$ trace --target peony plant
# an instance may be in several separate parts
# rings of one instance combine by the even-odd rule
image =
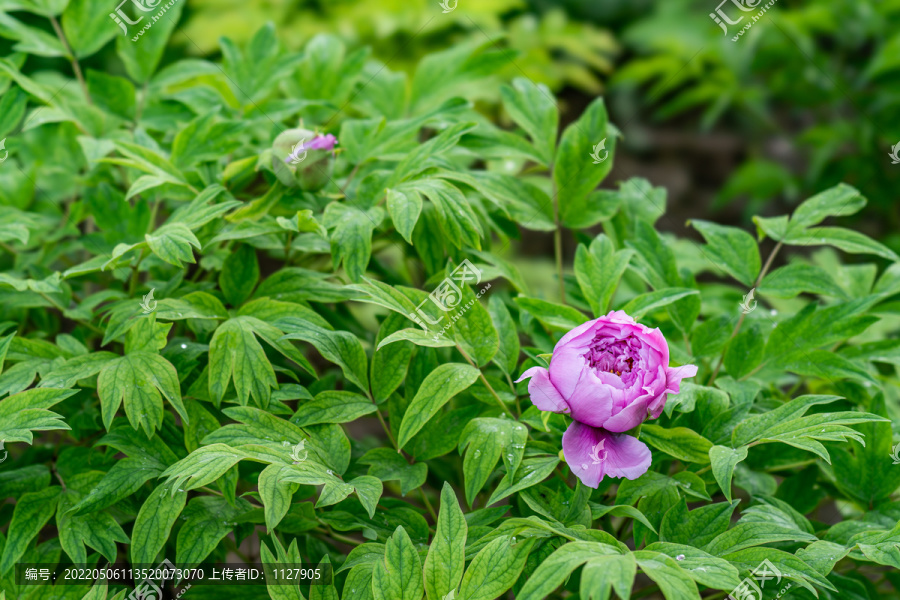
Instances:
[[[669,394],[678,394],[682,379],[697,375],[697,366],[669,367],[669,346],[659,329],[651,329],[636,322],[623,311],[612,311],[608,315],[587,322],[566,333],[557,343],[552,353],[556,360],[547,368],[537,366],[526,370],[517,381],[530,378],[528,389],[532,402],[539,410],[567,414],[573,419],[562,439],[564,455],[573,472],[583,484],[596,489],[606,475],[633,480],[646,473],[651,463],[650,449],[635,437],[624,433],[638,428],[647,419],[657,419],[661,414]]]
[[[754,230],[692,218],[688,226],[668,218],[666,191],[637,176],[609,180],[621,138],[599,97],[565,128],[551,92],[523,77],[503,82],[491,76],[514,59],[496,43],[457,45],[428,57],[409,75],[325,34],[310,38],[299,51],[286,50],[273,25],[262,27],[245,46],[223,37],[221,59],[182,55],[170,40],[184,3],[176,3],[138,39],[113,38],[139,15],[109,21],[110,7],[90,1],[9,3],[0,35],[14,38],[14,53],[0,58],[0,132],[7,154],[0,169],[0,599],[116,599],[165,593],[187,599],[231,596],[293,600],[445,600],[745,597],[749,593],[795,598],[897,598],[899,466],[893,439],[898,407],[900,259],[891,248],[841,224],[865,208],[864,183],[822,189],[785,215],[756,216]],[[153,568],[221,567],[222,562],[266,572],[262,581],[155,578]],[[503,121],[494,122],[477,110],[479,88],[502,98]],[[553,259],[520,251],[537,240],[556,241]]]

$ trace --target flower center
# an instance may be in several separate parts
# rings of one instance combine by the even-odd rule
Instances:
[[[624,374],[630,374],[633,370],[639,355],[641,344],[632,334],[625,338],[619,339],[597,336],[584,356],[589,364],[595,371],[615,374],[620,377]]]

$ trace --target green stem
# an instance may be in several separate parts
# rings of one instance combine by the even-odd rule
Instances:
[[[732,340],[737,336],[744,321],[747,313],[742,313],[730,337],[728,342],[719,359],[718,363],[706,386],[711,386],[715,380],[723,364],[725,354]],[[781,248],[783,244],[779,241],[773,249],[753,285],[753,289],[756,289],[767,273],[771,266],[774,258]]]
[[[434,520],[436,524],[438,520],[438,515],[431,504],[425,492],[421,486],[418,489],[422,497],[424,504]]]
[[[93,102],[84,78],[79,64],[65,35],[57,20],[54,16],[50,16],[49,19],[57,36],[64,47],[70,59],[74,73],[82,89],[88,104],[93,104]]]
[[[552,200],[555,226],[554,233],[554,250],[556,265],[559,281],[559,288],[561,303],[566,304],[565,291],[565,286],[563,272],[562,241],[562,228],[559,213],[559,205],[557,192],[555,182],[552,191]],[[550,169],[552,173],[552,164]]]
[[[485,377],[484,375],[474,362],[462,348],[458,343],[456,347],[467,362],[473,367],[479,370],[479,375],[481,380],[503,411],[511,418],[516,419],[516,417],[502,401],[499,396]]]
[[[137,288],[139,281],[139,267],[146,255],[146,248],[141,253],[141,254],[136,263],[132,268],[132,273],[129,285],[129,296],[133,296]]]

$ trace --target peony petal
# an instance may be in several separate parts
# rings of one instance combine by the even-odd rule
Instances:
[[[666,391],[670,393],[679,393],[681,380],[685,378],[695,377],[698,370],[696,365],[685,365],[675,368],[667,367],[666,378]]]
[[[570,346],[560,348],[558,344],[551,359],[549,370],[550,379],[556,388],[564,398],[569,398],[573,393],[584,370],[590,370],[583,355],[586,349]]]
[[[597,376],[592,369],[585,367],[573,391],[567,400],[573,419],[594,427],[602,427],[604,423],[612,415],[616,402],[623,403],[625,399],[625,391],[603,383]]]
[[[643,395],[632,400],[623,408],[614,414],[605,421],[602,426],[606,429],[613,432],[623,432],[628,431],[636,427],[640,424],[647,418],[649,402],[653,399],[648,395]]]
[[[563,436],[562,444],[565,459],[572,471],[586,486],[596,489],[605,476],[634,479],[645,473],[649,468],[652,458],[649,448],[637,439],[629,435],[611,433],[603,429],[590,427],[574,420]]]
[[[586,322],[574,328],[566,333],[557,343],[554,348],[554,358],[557,351],[568,346],[587,346],[593,340],[594,332],[598,326],[597,322],[601,319],[596,319]]]
[[[623,311],[620,310],[616,311],[611,311],[604,317],[600,317],[606,321],[627,324],[634,324],[636,323],[633,318]]]
[[[569,412],[569,406],[549,379],[549,373],[547,369],[543,367],[532,367],[523,373],[516,383],[530,377],[528,388],[531,401],[539,410],[559,413],[562,412]]]

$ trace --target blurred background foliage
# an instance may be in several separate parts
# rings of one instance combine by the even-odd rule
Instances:
[[[455,47],[481,44],[488,50],[513,55],[497,77],[508,81],[520,75],[545,84],[558,95],[563,125],[573,120],[596,95],[606,95],[612,119],[624,133],[609,186],[639,175],[669,190],[669,210],[674,219],[701,214],[718,221],[750,227],[750,214],[781,214],[796,206],[799,200],[843,181],[858,187],[871,203],[853,226],[900,251],[900,204],[895,197],[900,171],[888,155],[900,134],[900,0],[778,0],[760,21],[736,42],[722,32],[709,16],[717,7],[716,0],[460,0],[452,12],[443,13],[439,0],[187,0],[162,65],[189,57],[218,58],[219,39],[226,36],[240,47],[267,21],[275,22],[282,45],[297,52],[318,32],[339,35],[350,52],[368,50],[387,72],[412,71],[423,55]],[[0,0],[0,54],[17,60],[16,49],[47,56],[23,66],[25,73],[71,69],[53,50],[35,52],[53,33],[44,19],[18,10],[23,0]],[[81,60],[83,70],[125,73],[111,40],[116,32],[107,27],[93,43],[104,47]],[[507,125],[494,85],[481,85],[480,108],[486,115]],[[549,250],[550,239],[537,239],[536,254]],[[0,91],[5,91],[10,81],[0,75]]]

